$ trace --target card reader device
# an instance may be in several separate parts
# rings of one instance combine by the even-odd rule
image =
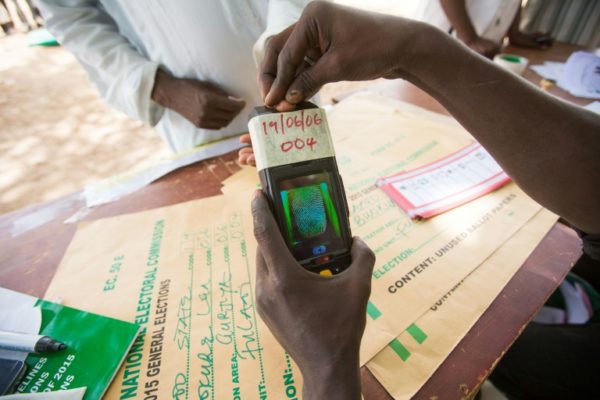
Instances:
[[[280,230],[290,251],[302,266],[310,271],[326,275],[339,273],[351,264],[350,252],[352,241],[349,223],[349,211],[342,180],[339,174],[332,142],[324,110],[309,102],[298,104],[296,111],[280,112],[264,107],[256,107],[251,114],[248,125],[262,188],[269,201]]]

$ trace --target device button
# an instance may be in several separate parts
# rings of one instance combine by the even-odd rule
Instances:
[[[313,261],[314,266],[315,265],[319,265],[328,262],[331,258],[331,256],[324,256],[319,258],[318,258]]]
[[[324,269],[319,272],[320,275],[325,276],[332,276],[333,274],[331,270],[329,269]]]
[[[326,251],[326,246],[322,245],[314,247],[313,246],[312,252],[315,256],[320,254],[324,254]]]

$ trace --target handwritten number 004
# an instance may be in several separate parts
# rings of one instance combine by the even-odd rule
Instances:
[[[294,148],[298,150],[302,150],[307,145],[312,151],[317,142],[314,137],[310,137],[305,140],[301,138],[297,138],[294,140],[292,140],[281,143],[280,147],[283,152],[287,152]]]

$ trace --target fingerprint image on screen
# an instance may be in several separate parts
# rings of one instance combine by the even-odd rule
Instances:
[[[298,232],[302,237],[307,238],[313,237],[324,233],[327,225],[325,209],[323,198],[319,185],[312,185],[291,190],[286,193],[289,198],[288,202],[293,214],[293,219],[295,222]]]
[[[344,246],[340,225],[339,218],[331,192],[328,173],[319,173],[280,181],[280,192],[285,223],[285,233],[286,239],[295,257],[302,259],[315,257],[334,252]]]

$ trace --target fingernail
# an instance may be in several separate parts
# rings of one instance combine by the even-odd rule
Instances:
[[[297,90],[290,90],[286,95],[286,101],[290,102],[291,103],[298,103],[301,99],[301,93]]]
[[[269,91],[265,96],[263,100],[266,106],[271,106],[271,91]]]
[[[286,100],[281,100],[275,107],[275,109],[280,112],[284,112],[293,111],[295,108],[295,104],[293,104],[289,102]]]
[[[233,96],[228,96],[228,99],[240,102],[246,101],[242,98]]]

